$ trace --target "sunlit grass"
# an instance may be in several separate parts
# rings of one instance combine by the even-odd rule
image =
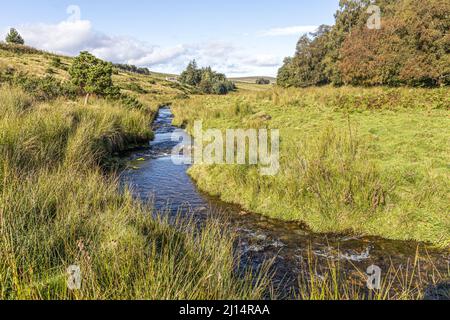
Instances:
[[[153,114],[140,111],[130,111],[112,103],[99,100],[88,106],[76,102],[56,101],[49,104],[36,105],[23,91],[3,86],[0,90],[0,144],[1,148],[0,169],[0,299],[259,299],[268,289],[268,278],[248,275],[238,276],[232,235],[222,233],[216,221],[211,220],[200,233],[190,222],[170,224],[165,218],[155,219],[151,207],[134,199],[129,190],[120,191],[118,182],[114,175],[105,175],[102,165],[113,153],[124,150],[132,143],[147,141],[151,136],[149,125]],[[77,291],[68,291],[66,270],[71,265],[79,265],[82,273],[82,288]]]
[[[311,250],[307,251],[307,255],[304,260],[298,280],[299,285],[295,297],[300,300],[399,300],[450,299],[450,287],[447,282],[450,277],[450,267],[445,273],[435,267],[431,258],[425,252],[421,252],[418,248],[415,258],[403,265],[395,265],[391,262],[386,269],[380,275],[380,287],[371,289],[367,286],[368,278],[367,270],[362,270],[355,265],[346,272],[343,271],[342,262],[330,258],[320,262]],[[427,269],[423,268],[425,264],[432,267]],[[443,287],[439,291],[439,286]]]
[[[245,91],[226,97],[195,97],[174,106],[175,123],[190,128],[195,120],[203,120],[203,128],[273,128],[281,130],[281,172],[273,177],[261,177],[256,166],[194,166],[189,173],[204,191],[220,196],[223,200],[239,204],[252,211],[280,219],[306,222],[314,231],[327,232],[350,231],[393,239],[427,241],[443,247],[450,245],[450,219],[448,191],[450,187],[450,172],[448,168],[450,131],[448,88],[436,89],[337,88],[325,87],[306,89],[273,89],[256,92]]]

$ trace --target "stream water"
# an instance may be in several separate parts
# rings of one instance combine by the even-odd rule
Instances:
[[[316,234],[299,224],[274,220],[255,214],[247,212],[237,206],[224,203],[200,192],[187,174],[188,165],[175,165],[171,158],[171,150],[178,142],[171,141],[172,133],[177,129],[172,124],[173,117],[169,108],[162,108],[153,125],[155,136],[148,149],[129,155],[129,169],[122,174],[122,181],[132,186],[135,195],[146,201],[151,201],[158,210],[191,218],[204,219],[209,212],[220,212],[218,218],[225,217],[231,229],[238,234],[237,249],[242,257],[242,264],[257,270],[265,260],[273,259],[274,285],[281,298],[289,297],[298,286],[298,276],[305,264],[308,254],[312,254],[317,261],[318,270],[326,269],[330,261],[339,262],[340,269],[351,282],[361,278],[361,274],[356,272],[357,268],[364,273],[370,265],[378,265],[385,273],[390,265],[407,272],[407,266],[413,263],[419,246],[423,254],[428,256],[421,262],[421,268],[424,273],[429,273],[433,270],[447,274],[450,257],[449,251],[439,251],[414,242],[392,241],[379,238],[336,234]]]

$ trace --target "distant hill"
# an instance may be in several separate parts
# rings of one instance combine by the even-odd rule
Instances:
[[[242,77],[230,78],[231,81],[249,83],[256,83],[256,80],[262,78],[266,79],[271,81],[271,83],[276,83],[276,79],[275,77],[263,76],[252,76],[250,77]]]

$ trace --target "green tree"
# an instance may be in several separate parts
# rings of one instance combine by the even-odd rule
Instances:
[[[236,85],[232,82],[227,80],[225,74],[220,73],[213,71],[211,67],[199,69],[195,60],[192,60],[189,64],[184,72],[180,75],[179,80],[181,83],[196,87],[203,93],[208,94],[226,94],[230,91],[236,90]]]
[[[193,86],[198,86],[202,80],[202,71],[199,69],[195,60],[192,60],[188,65],[185,71],[180,75],[179,79],[181,83],[187,84]]]
[[[261,85],[266,85],[270,84],[270,80],[263,78],[259,78],[256,80],[256,84]]]
[[[113,68],[112,64],[104,62],[87,52],[81,52],[79,56],[75,58],[69,72],[73,84],[79,87],[82,93],[86,95],[85,104],[87,104],[91,94],[95,94],[100,96],[117,95],[117,88],[114,88],[112,78]]]
[[[326,66],[325,62],[328,51],[328,43],[331,27],[322,24],[317,31],[317,32],[302,36],[298,41],[294,58],[285,60],[285,65],[280,70],[278,84],[285,86],[293,86],[302,87],[314,85],[321,85],[329,83],[330,80],[326,73]]]
[[[278,71],[277,80],[277,84],[283,87],[289,87],[293,86],[293,82],[294,76],[293,71],[293,59],[292,57],[288,57],[284,59],[283,65]]]
[[[17,30],[13,28],[11,28],[10,31],[6,37],[6,42],[10,44],[15,44],[24,45],[25,41],[24,40]]]

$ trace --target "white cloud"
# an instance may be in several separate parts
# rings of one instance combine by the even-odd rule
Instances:
[[[153,49],[137,59],[133,59],[129,60],[129,63],[139,65],[158,65],[167,63],[185,54],[188,50],[182,45],[177,45],[179,46],[171,47],[167,48],[155,47]]]
[[[28,44],[38,47],[45,50],[54,51],[62,53],[66,53],[73,52],[84,46],[85,44],[94,41],[95,35],[92,31],[92,27],[90,21],[77,20],[79,21],[64,21],[54,25],[44,24],[26,25],[22,26],[19,30],[26,40]]]
[[[243,75],[273,75],[282,62],[283,58],[268,54],[252,54],[245,48],[235,46],[232,42],[214,41],[190,44],[181,44],[170,47],[162,47],[127,36],[120,36],[110,35],[94,30],[91,22],[87,20],[82,20],[73,15],[67,20],[54,24],[31,24],[19,26],[18,29],[25,39],[27,44],[40,49],[66,55],[76,55],[81,51],[88,51],[105,60],[117,63],[125,63],[148,67],[156,71],[172,73],[178,73],[185,67],[189,60],[196,59],[201,66],[211,65],[215,70],[225,73],[230,76]]]
[[[72,55],[76,55],[81,51],[88,51],[101,58],[112,62],[129,63],[148,66],[163,63],[182,54],[185,49],[181,46],[177,46],[173,48],[163,48],[140,41],[131,37],[121,36],[110,36],[93,30],[91,22],[86,20],[67,20],[54,25],[50,24],[25,25],[20,27],[20,31],[29,45],[45,50],[62,54]]]
[[[308,33],[316,31],[318,28],[318,26],[289,26],[291,27],[276,28],[270,29],[262,32],[261,35],[264,36],[284,36],[299,35]]]
[[[282,59],[279,57],[273,55],[267,54],[262,54],[260,55],[256,55],[252,57],[245,59],[244,61],[248,64],[260,67],[272,67],[279,66]]]

